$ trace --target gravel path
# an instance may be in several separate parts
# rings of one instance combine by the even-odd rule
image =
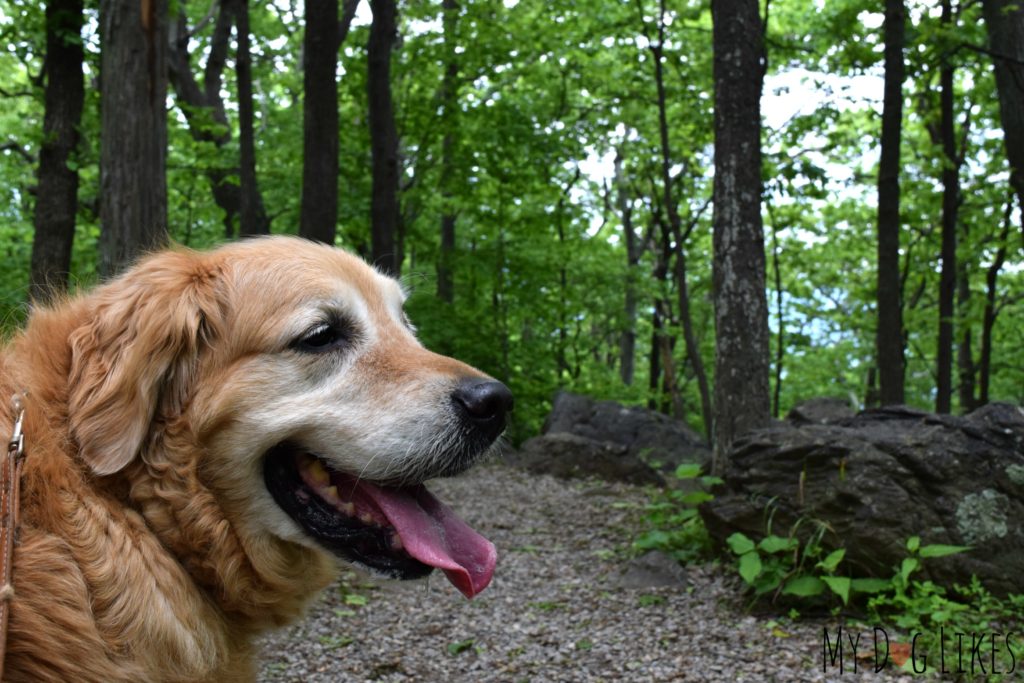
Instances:
[[[487,464],[462,477],[432,483],[431,489],[499,547],[499,563],[492,585],[473,601],[467,601],[440,575],[419,583],[379,582],[351,572],[320,598],[304,621],[265,638],[260,681],[315,682],[363,681],[444,683],[448,682],[699,681],[772,681],[879,680],[866,661],[859,662],[860,675],[822,674],[822,623],[779,626],[744,614],[735,604],[736,586],[713,566],[689,568],[686,583],[663,588],[627,589],[618,587],[624,560],[622,553],[640,526],[638,509],[645,499],[642,489],[596,482],[566,482],[522,473],[499,464]]]

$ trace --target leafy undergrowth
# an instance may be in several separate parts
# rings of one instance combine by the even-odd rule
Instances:
[[[678,479],[691,483],[690,490],[680,489],[669,489],[655,492],[646,507],[644,517],[647,528],[634,542],[634,548],[638,551],[660,550],[669,554],[681,562],[688,563],[709,559],[712,555],[713,545],[698,511],[699,505],[712,499],[711,488],[723,481],[719,478],[701,475],[701,466],[694,464],[681,464],[674,473]]]
[[[726,562],[741,578],[749,608],[767,609],[790,620],[827,615],[850,628],[871,631],[878,626],[887,632],[887,653],[892,662],[906,672],[926,676],[952,676],[970,680],[1001,680],[1019,676],[1024,668],[1024,595],[994,596],[975,578],[966,586],[945,587],[916,577],[928,560],[963,552],[969,547],[922,543],[917,535],[906,540],[906,555],[888,578],[856,576],[845,561],[845,548],[827,548],[823,542],[828,526],[819,520],[801,519],[783,534],[772,533],[770,514],[765,535],[756,540],[738,532],[729,537]],[[646,529],[633,543],[635,551],[661,550],[686,563],[705,560],[712,556],[712,544],[696,508],[713,497],[709,489],[721,480],[701,475],[698,465],[681,465],[676,475],[699,486],[689,492],[674,490],[655,493],[645,512]]]

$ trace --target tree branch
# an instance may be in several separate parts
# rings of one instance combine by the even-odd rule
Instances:
[[[28,163],[33,164],[36,162],[36,158],[18,143],[12,140],[5,143],[0,144],[0,152],[5,151],[13,151],[23,158]]]
[[[336,49],[339,49],[344,42],[350,30],[352,22],[355,16],[360,0],[344,0],[342,11],[342,15],[338,25],[337,42]]]

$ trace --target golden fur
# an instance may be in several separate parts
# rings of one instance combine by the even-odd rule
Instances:
[[[336,577],[336,560],[307,539],[270,501],[259,479],[259,455],[275,441],[298,431],[329,450],[343,437],[349,444],[333,456],[372,475],[385,476],[423,434],[425,419],[455,376],[480,376],[468,366],[424,350],[403,322],[399,286],[344,252],[291,238],[271,238],[233,244],[206,254],[177,249],[148,256],[124,275],[86,294],[34,312],[27,326],[0,355],[0,436],[9,434],[14,418],[9,397],[24,392],[26,448],[21,507],[21,533],[15,556],[5,675],[8,681],[252,681],[252,639],[258,632],[298,618],[311,598]],[[286,350],[325,300],[366,322],[373,336],[358,359],[326,370]],[[419,422],[414,433],[398,421]]]

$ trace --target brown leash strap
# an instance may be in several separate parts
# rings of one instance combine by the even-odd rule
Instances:
[[[24,458],[24,436],[22,430],[24,410],[19,399],[15,397],[14,401],[16,418],[13,433],[0,464],[0,552],[2,556],[0,560],[0,681],[3,677],[3,666],[6,647],[9,611],[9,606],[14,596],[14,589],[12,583],[13,556],[19,525],[20,479],[22,465]]]

